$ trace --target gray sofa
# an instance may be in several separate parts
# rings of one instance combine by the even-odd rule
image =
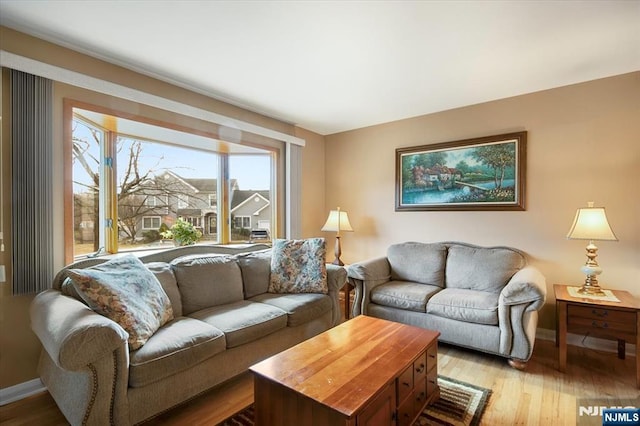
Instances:
[[[65,272],[69,268],[86,268],[102,263],[106,259],[89,259],[77,262],[60,271],[55,278],[53,288],[37,295],[31,306],[31,325],[43,346],[39,367],[40,377],[71,425],[90,424],[135,424],[150,418],[247,370],[249,366],[326,330],[337,324],[341,316],[338,300],[338,292],[347,280],[345,268],[327,264],[329,294],[267,294],[270,269],[270,250],[236,254],[206,254],[231,250],[199,246],[190,246],[139,257],[157,277],[169,297],[175,318],[163,326],[138,350],[129,351],[126,332],[117,323],[91,310],[73,291]],[[216,263],[216,272],[212,274],[208,263]],[[215,261],[208,260],[215,256],[219,258]]]
[[[387,256],[352,264],[348,268],[349,281],[357,288],[352,315],[363,314],[439,331],[441,341],[506,357],[514,368],[524,368],[533,351],[539,309],[543,306],[546,295],[545,277],[534,266],[527,266],[524,254],[516,249],[505,247],[482,247],[456,242],[431,243],[407,242],[389,246]]]

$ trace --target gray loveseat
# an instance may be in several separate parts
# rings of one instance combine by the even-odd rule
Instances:
[[[431,243],[407,242],[389,246],[387,256],[349,265],[348,272],[350,282],[357,287],[352,315],[363,314],[439,331],[441,341],[506,357],[514,368],[524,368],[533,351],[539,309],[543,306],[546,295],[545,277],[534,267],[526,265],[526,258],[522,252],[509,247],[482,247],[456,242]]]
[[[57,274],[53,288],[37,295],[31,306],[32,327],[43,346],[39,367],[40,377],[69,422],[74,425],[87,424],[134,424],[154,416],[214,386],[247,370],[249,366],[326,330],[337,324],[341,316],[337,294],[347,280],[345,268],[327,264],[329,294],[269,294],[270,250],[239,254],[205,254],[220,249],[203,246],[192,246],[139,257],[159,280],[170,300],[175,318],[163,326],[138,350],[130,351],[125,330],[113,321],[94,312],[65,285],[67,268],[86,268],[102,263],[106,259],[89,259],[72,264]]]

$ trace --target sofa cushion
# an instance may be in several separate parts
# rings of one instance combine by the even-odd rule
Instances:
[[[237,255],[237,261],[240,267],[244,286],[244,298],[248,299],[260,294],[266,293],[269,287],[271,267],[271,249],[244,254]]]
[[[387,256],[391,269],[391,279],[399,281],[408,281],[444,287],[445,262],[447,255],[447,250],[446,246],[436,243],[431,243],[407,242],[389,246],[387,252]]]
[[[194,255],[177,258],[171,262],[182,298],[183,316],[207,308],[243,300],[243,287],[241,271],[233,256],[211,254],[213,255]]]
[[[261,338],[286,327],[287,323],[287,314],[282,310],[273,306],[266,304],[243,300],[236,302],[209,308],[194,313],[190,316],[205,322],[223,331],[226,339],[227,348],[232,348]]]
[[[65,295],[73,298],[82,302],[88,306],[87,304],[77,291],[75,287],[71,278],[67,276],[62,283],[60,289],[61,293]]]
[[[301,240],[288,240],[278,239],[274,240],[271,261],[271,269],[269,289],[269,293],[328,293],[327,275],[325,262],[326,254],[325,242],[324,238],[312,238]]]
[[[224,335],[221,330],[201,321],[186,317],[180,317],[168,323],[157,331],[141,349],[130,353],[129,387],[142,387],[148,384],[180,372],[189,368],[196,364],[221,352],[226,349],[226,343]]]
[[[332,305],[330,297],[326,295],[316,293],[294,294],[278,294],[264,293],[250,299],[251,301],[269,304],[278,308],[287,313],[287,325],[293,327],[304,324],[317,318],[332,310]]]
[[[485,248],[454,245],[449,248],[446,267],[446,288],[469,289],[499,293],[513,275],[525,265],[526,261],[523,255],[516,250],[504,247]]]
[[[426,312],[430,314],[438,316],[466,322],[493,325],[498,325],[498,302],[499,294],[490,292],[465,289],[446,288],[433,296],[428,302]]]
[[[420,312],[426,312],[426,308],[427,302],[433,295],[442,290],[440,287],[426,284],[419,284],[414,282],[398,281],[392,281],[374,287],[371,292],[371,301],[377,304],[390,307]]]
[[[156,277],[144,265],[138,258],[132,255],[126,255],[86,269],[69,269],[67,272],[77,292],[92,310],[118,323],[129,335],[128,341],[130,350],[135,350],[143,346],[152,335],[164,324],[174,318],[170,300]]]
[[[169,298],[170,299],[174,315],[175,318],[182,316],[182,299],[178,288],[176,279],[170,264],[163,262],[153,262],[145,264],[145,265],[155,276],[161,284],[163,289]]]

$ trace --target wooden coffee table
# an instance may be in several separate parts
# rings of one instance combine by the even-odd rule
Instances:
[[[439,388],[437,384],[437,340],[439,332],[361,315],[251,367],[254,378],[255,426],[278,425],[304,426],[345,425],[355,426],[372,425],[410,425],[424,408],[439,397]]]

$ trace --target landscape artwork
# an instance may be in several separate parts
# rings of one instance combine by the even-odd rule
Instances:
[[[513,133],[459,141],[396,149],[396,211],[443,210],[524,210],[526,147],[526,132]]]

